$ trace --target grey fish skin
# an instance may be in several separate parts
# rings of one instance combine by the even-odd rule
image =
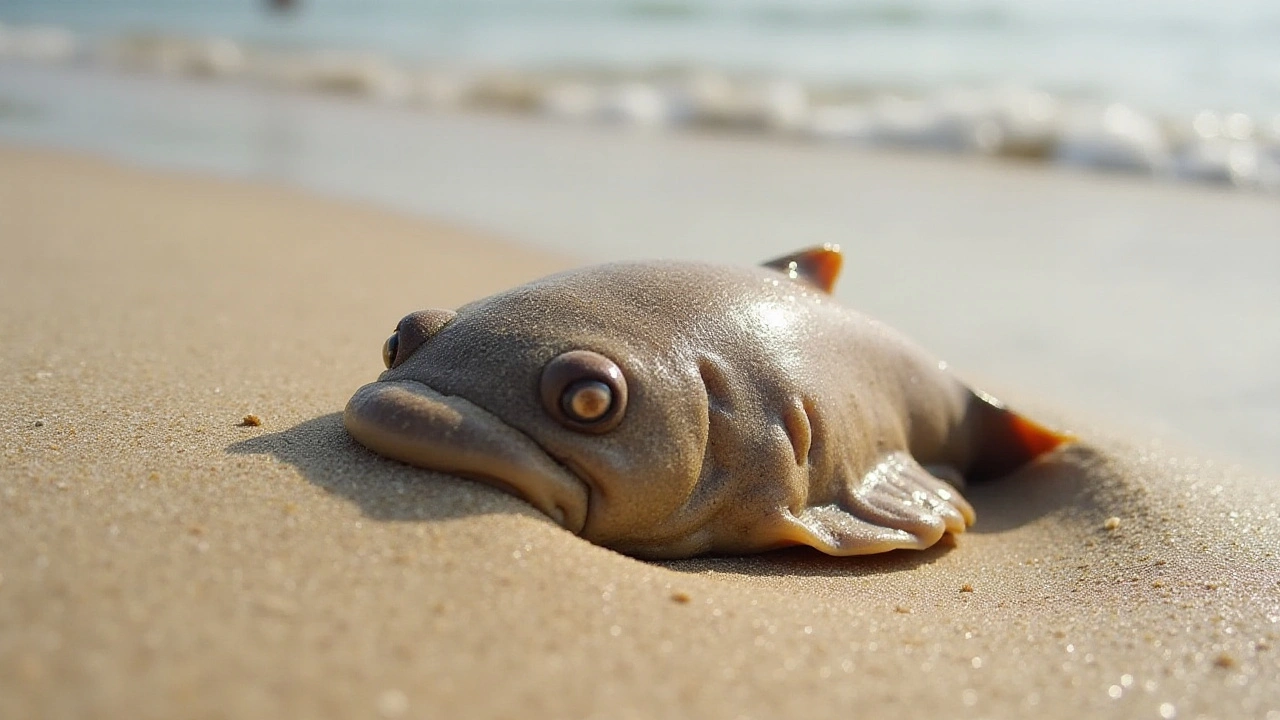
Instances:
[[[450,311],[426,311],[406,316],[388,344],[388,371],[355,393],[343,416],[350,434],[374,451],[421,467],[472,477],[513,492],[591,542],[642,558],[675,558],[707,553],[752,553],[801,543],[838,556],[931,546],[947,532],[960,533],[974,521],[974,512],[955,487],[941,480],[1004,474],[1067,440],[973,392],[897,331],[835,302],[829,293],[840,260],[837,250],[810,249],[757,268],[674,262],[618,263],[553,275]]]

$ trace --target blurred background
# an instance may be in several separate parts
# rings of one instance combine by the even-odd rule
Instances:
[[[416,106],[485,108],[586,122],[753,133],[880,146],[1016,157],[1263,190],[1280,189],[1280,6],[1266,0],[1120,0],[1111,2],[1060,0],[222,0],[3,0],[0,4],[0,57],[51,63],[77,63],[178,77],[233,79],[282,89],[330,92]]]
[[[584,261],[660,256],[749,263],[822,242],[841,243],[849,257],[840,298],[901,327],[969,377],[1011,398],[1070,408],[1132,431],[1273,471],[1280,468],[1280,133],[1280,4],[1268,0],[167,0],[0,0],[0,142],[84,151],[135,164],[287,184],[478,229]]]

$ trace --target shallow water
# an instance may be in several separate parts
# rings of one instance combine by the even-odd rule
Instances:
[[[1151,112],[1183,115],[1205,108],[1269,115],[1280,112],[1280,6],[1268,0],[1132,0],[1124,2],[1081,2],[1077,0],[563,0],[299,0],[298,11],[287,16],[267,14],[261,2],[216,3],[175,0],[104,0],[50,3],[43,0],[9,0],[0,7],[0,22],[57,24],[97,38],[138,30],[220,36],[263,44],[373,50],[416,61],[484,64],[527,69],[569,65],[635,70],[677,63],[733,71],[765,71],[808,81],[830,81],[878,88],[931,90],[958,85],[984,87],[1013,84],[1109,102],[1127,102]]]
[[[600,0],[473,3],[311,0],[291,13],[271,13],[251,3],[226,8],[161,0],[47,4],[21,1],[0,9],[0,62],[113,69],[201,81],[233,82],[286,93],[301,91],[343,95],[377,103],[535,115],[572,123],[639,126],[653,130],[763,135],[780,140],[1008,158],[1266,192],[1280,192],[1280,21],[1280,13],[1246,0],[1214,5],[1129,3],[1125,11],[1047,0],[1021,4],[917,0],[911,3],[813,2],[783,5],[761,2]]]

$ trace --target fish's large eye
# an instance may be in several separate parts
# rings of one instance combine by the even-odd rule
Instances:
[[[397,329],[386,341],[382,349],[382,354],[385,366],[389,369],[393,367],[396,359],[399,343],[399,333]]]
[[[540,386],[540,393],[544,408],[550,415],[567,428],[581,432],[604,433],[616,427],[623,417],[627,401],[626,381],[619,367],[611,360],[597,353],[584,350],[574,350],[562,354],[551,360],[543,369]]]

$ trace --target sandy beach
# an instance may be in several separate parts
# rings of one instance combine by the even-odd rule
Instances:
[[[1010,478],[968,490],[980,522],[947,548],[855,559],[792,550],[756,557],[644,563],[595,547],[565,532],[523,502],[476,483],[420,471],[371,455],[345,435],[338,413],[354,389],[380,372],[379,347],[394,322],[410,308],[454,305],[575,263],[575,259],[347,202],[322,200],[276,186],[129,169],[75,155],[0,148],[0,377],[4,427],[0,505],[0,717],[766,718],[878,716],[1280,718],[1280,511],[1273,478],[1185,454],[1165,443],[1118,437],[1084,414],[1029,398],[1021,404],[1041,419],[1073,428],[1086,441]]]

